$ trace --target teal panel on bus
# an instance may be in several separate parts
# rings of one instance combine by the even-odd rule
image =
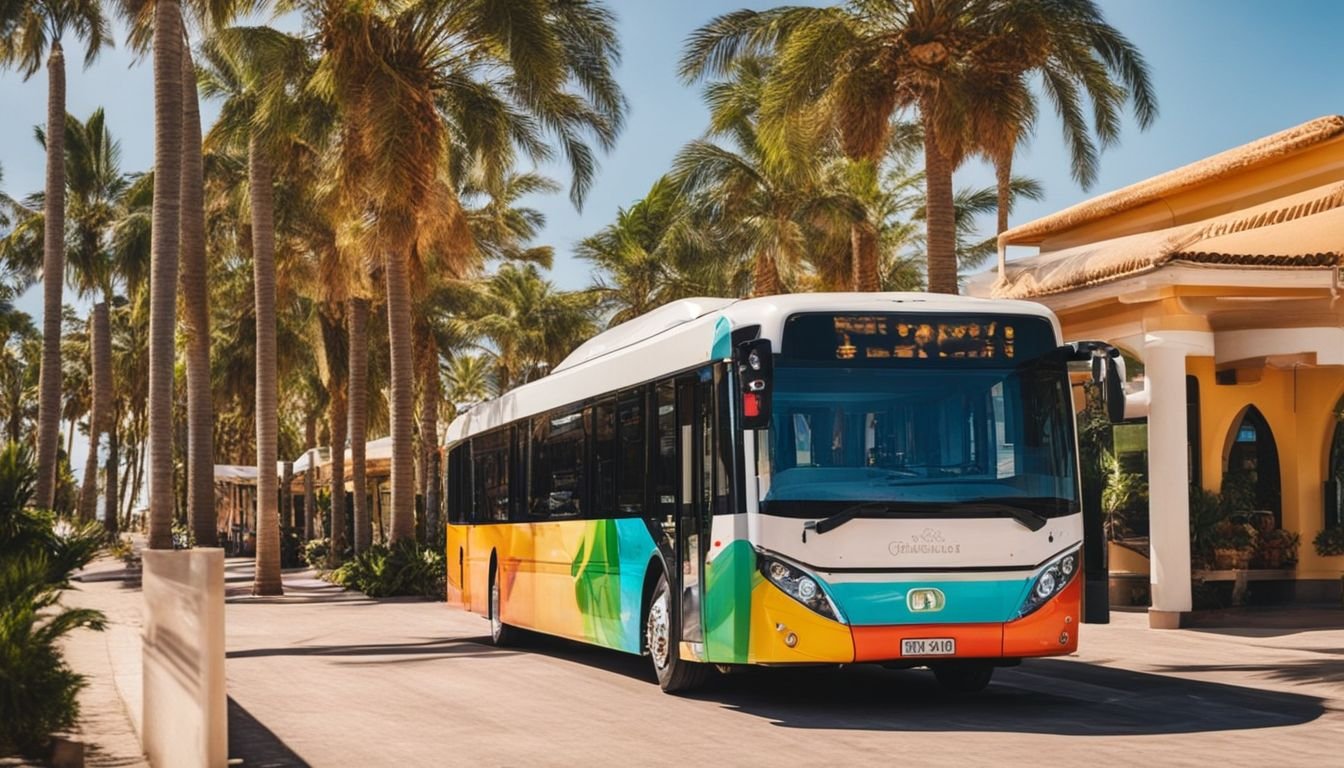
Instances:
[[[755,553],[749,541],[740,539],[730,542],[719,555],[706,565],[705,578],[705,596],[703,608],[706,660],[719,663],[747,663],[749,650],[751,609],[751,592],[756,571]]]
[[[655,546],[644,522],[637,518],[589,521],[571,566],[577,604],[583,618],[583,628],[586,639],[596,644],[636,653],[640,651],[643,580]]]
[[[1029,579],[958,581],[920,580],[890,582],[847,582],[827,584],[827,588],[850,623],[854,625],[882,625],[924,623],[982,623],[1011,621],[1017,615],[1030,583]],[[920,612],[912,611],[907,604],[907,594],[911,588],[935,588],[943,593],[946,605],[939,611]]]
[[[732,357],[731,326],[727,318],[721,317],[715,322],[714,337],[711,351],[710,359],[715,361],[727,359]]]

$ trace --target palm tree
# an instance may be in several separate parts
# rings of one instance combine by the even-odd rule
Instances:
[[[705,232],[713,229],[700,226],[710,213],[687,205],[678,185],[670,177],[664,176],[654,183],[644,197],[618,212],[616,221],[576,244],[575,255],[591,263],[596,271],[592,290],[600,297],[602,308],[609,313],[608,324],[615,325],[643,314],[676,299],[719,292],[718,281],[704,273],[723,272],[722,254]]]
[[[66,80],[63,42],[67,33],[74,33],[85,45],[85,65],[90,65],[105,45],[112,45],[100,4],[92,0],[24,0],[0,5],[0,66],[17,68],[26,80],[39,70],[45,57],[48,77],[46,184],[44,198],[44,250],[43,351],[40,377],[37,451],[38,475],[35,497],[39,506],[50,507],[54,499],[61,400],[60,357],[61,318],[64,258]]]
[[[1025,75],[1039,71],[1075,149],[1075,170],[1087,136],[1081,103],[1083,90],[1093,104],[1094,122],[1104,142],[1117,129],[1116,108],[1131,98],[1142,123],[1155,111],[1143,61],[1131,44],[1107,23],[1091,0],[1056,2],[993,0],[904,0],[888,3],[854,1],[830,9],[783,7],[760,12],[742,10],[717,17],[692,35],[681,63],[681,75],[689,81],[727,72],[742,57],[778,52],[778,61],[761,98],[766,131],[782,145],[799,126],[835,125],[844,153],[855,160],[876,161],[887,143],[895,114],[906,108],[918,108],[924,139],[929,290],[955,294],[957,287],[953,171],[971,152],[990,152],[1001,169],[1034,117],[1034,102],[1025,97]]]
[[[297,81],[308,61],[301,41],[265,27],[235,28],[222,30],[201,48],[204,60],[198,82],[206,98],[223,98],[220,118],[205,141],[208,145],[246,142],[256,326],[256,423],[258,482],[256,569],[253,593],[259,595],[281,594],[279,514],[277,509],[278,403],[276,326],[275,209],[274,158],[290,127],[284,121],[293,115],[285,100],[288,86]]]
[[[415,0],[395,6],[350,5],[314,8],[325,50],[318,80],[327,86],[340,112],[346,134],[341,143],[341,177],[351,199],[373,215],[372,234],[384,261],[391,370],[390,394],[392,437],[392,542],[411,539],[414,527],[412,425],[414,367],[410,279],[422,218],[447,202],[435,192],[440,167],[451,158],[450,134],[455,131],[466,138],[465,146],[491,158],[509,157],[514,143],[537,158],[549,155],[549,148],[536,139],[538,125],[557,137],[574,173],[570,199],[579,204],[591,181],[594,161],[585,134],[608,147],[620,127],[625,105],[611,73],[618,51],[612,16],[599,2],[544,0],[524,4],[503,0]]]
[[[188,48],[182,54],[183,114],[183,137],[180,192],[181,196],[179,289],[183,313],[182,326],[186,344],[185,360],[187,396],[187,516],[196,546],[207,547],[217,546],[217,526],[215,513],[213,471],[214,459],[213,406],[211,394],[209,300],[205,238],[202,134],[195,66]]]
[[[596,329],[594,314],[596,297],[586,292],[565,292],[556,290],[554,284],[543,278],[535,265],[506,263],[478,286],[475,309],[468,324],[471,335],[489,340],[494,349],[500,390],[518,386],[557,364],[581,342],[591,336]]]
[[[113,390],[110,351],[110,305],[118,272],[112,241],[113,229],[119,219],[121,199],[130,185],[130,179],[119,169],[120,147],[106,128],[103,110],[98,108],[84,124],[69,116],[66,131],[67,222],[71,241],[68,245],[67,260],[73,285],[81,297],[92,297],[94,301],[87,323],[91,366],[92,406],[89,421],[89,444],[79,504],[80,518],[93,520],[97,499],[98,455],[105,435],[110,431]]]
[[[372,527],[366,490],[366,450],[368,355],[368,337],[369,299],[353,296],[346,305],[349,335],[349,437],[351,448],[351,471],[353,490],[354,552],[358,554],[367,550],[372,543]]]
[[[456,407],[462,406],[482,401],[493,395],[497,391],[494,385],[495,369],[493,358],[483,354],[455,354],[450,360],[446,374],[449,387],[446,393],[446,399]]]
[[[769,77],[770,63],[760,58],[742,58],[735,63],[726,80],[711,83],[705,93],[711,108],[711,135],[727,139],[728,147],[709,140],[693,140],[674,158],[672,176],[687,195],[712,208],[751,261],[753,295],[779,294],[801,265],[819,231],[835,223],[848,224],[863,217],[861,206],[828,171],[827,146],[813,141],[791,151],[766,146],[756,116],[760,88]]]

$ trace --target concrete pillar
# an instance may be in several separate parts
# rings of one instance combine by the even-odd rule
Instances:
[[[1212,333],[1190,331],[1159,332],[1146,333],[1143,356],[1149,400],[1148,425],[1148,452],[1150,515],[1150,575],[1152,602],[1149,616],[1151,628],[1179,628],[1182,614],[1192,610],[1189,520],[1189,469],[1186,396],[1186,357],[1190,355],[1212,355]]]

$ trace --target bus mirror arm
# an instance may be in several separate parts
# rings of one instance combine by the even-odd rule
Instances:
[[[1063,345],[1071,361],[1091,361],[1092,381],[1102,386],[1102,397],[1109,420],[1114,424],[1124,421],[1125,397],[1123,386],[1124,375],[1120,372],[1120,349],[1101,341],[1078,341]]]

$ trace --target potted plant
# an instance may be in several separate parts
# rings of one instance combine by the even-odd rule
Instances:
[[[1296,533],[1279,528],[1269,531],[1260,538],[1258,552],[1258,559],[1263,567],[1273,569],[1296,566],[1300,536]]]
[[[1255,538],[1255,529],[1248,524],[1225,519],[1214,526],[1211,539],[1215,567],[1222,570],[1247,568],[1251,557],[1254,552]]]
[[[1344,527],[1324,528],[1315,538],[1313,542],[1318,554],[1322,556],[1329,556],[1344,555]]]

